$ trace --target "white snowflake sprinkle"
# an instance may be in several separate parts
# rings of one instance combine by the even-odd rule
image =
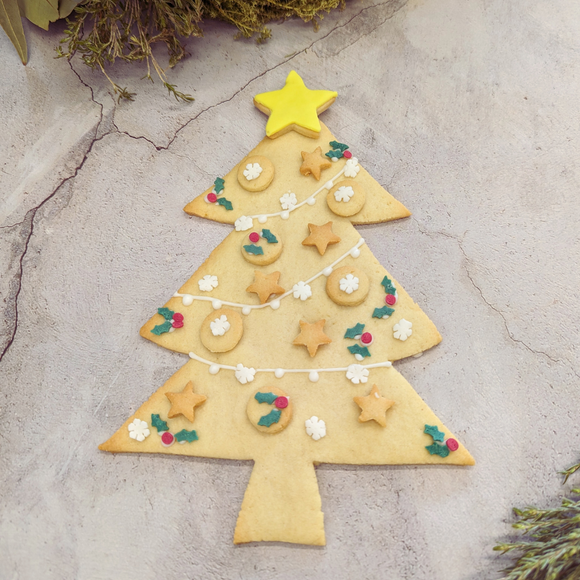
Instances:
[[[128,425],[129,434],[130,438],[134,439],[141,443],[144,439],[150,435],[150,431],[146,422],[136,418],[133,422]]]
[[[250,368],[246,367],[240,363],[236,366],[235,377],[241,384],[245,384],[253,381],[255,376],[256,371],[254,368]]]
[[[393,332],[394,338],[404,341],[408,339],[412,334],[412,322],[408,321],[405,319],[401,319],[398,323],[393,326]]]
[[[307,299],[312,296],[312,291],[310,285],[309,285],[302,281],[301,281],[294,285],[292,289],[294,298],[299,299],[303,301]]]
[[[238,231],[245,231],[253,227],[253,221],[251,217],[245,216],[240,216],[235,222],[235,230]]]
[[[293,210],[297,203],[297,199],[296,196],[293,192],[289,191],[289,192],[283,195],[280,199],[281,206],[283,210]]]
[[[368,379],[369,374],[369,370],[365,368],[362,365],[355,364],[348,366],[346,376],[353,384],[366,383]]]
[[[211,275],[206,275],[198,281],[198,285],[200,290],[205,292],[209,292],[218,286],[218,280],[217,276]],[[185,303],[185,298],[184,301]]]
[[[263,170],[259,163],[252,164],[247,164],[243,174],[249,182],[259,177]]]
[[[334,194],[335,200],[338,202],[349,202],[352,197],[354,196],[355,192],[351,186],[340,186]]]
[[[347,160],[345,167],[344,176],[350,178],[355,178],[359,172],[360,168],[358,164],[358,158],[353,157]]]
[[[230,328],[230,324],[227,319],[227,315],[221,315],[220,317],[215,319],[214,321],[210,323],[210,327],[213,335],[216,336],[223,336]]]
[[[326,426],[324,421],[313,415],[311,418],[305,421],[305,425],[307,434],[312,437],[313,440],[317,441],[326,435]]]
[[[351,294],[359,288],[359,279],[351,274],[347,274],[346,277],[341,279],[339,283],[340,285],[340,289],[348,294]]]

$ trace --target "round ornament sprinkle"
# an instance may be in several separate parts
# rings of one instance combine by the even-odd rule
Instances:
[[[352,153],[348,150],[347,150],[343,152],[343,156],[347,159],[348,159],[352,158]]]
[[[386,304],[390,306],[394,305],[397,301],[397,299],[395,295],[391,294],[387,294],[385,298],[385,300]]]
[[[260,239],[260,235],[256,232],[252,232],[249,236],[250,241],[253,243],[257,243]]]
[[[207,198],[208,202],[213,203],[215,203],[217,200],[217,195],[214,193],[209,193],[207,196]]]

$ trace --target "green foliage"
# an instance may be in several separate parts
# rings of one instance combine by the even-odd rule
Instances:
[[[512,526],[522,532],[524,536],[520,541],[500,544],[493,549],[504,553],[513,552],[520,553],[516,562],[504,571],[506,575],[501,580],[580,580],[580,489],[574,487],[570,492],[571,498],[564,497],[559,507],[542,510],[531,507],[523,509],[514,508],[514,513],[519,520]],[[564,484],[572,474],[580,469],[580,462],[561,473],[565,476]]]
[[[266,239],[268,243],[278,243],[278,241],[275,235],[271,233],[272,232],[268,229],[263,229],[261,235]]]
[[[347,347],[349,351],[350,352],[355,355],[359,355],[363,357],[370,357],[371,355],[367,347],[365,346],[363,347],[357,344]]]
[[[0,24],[16,49],[20,57],[23,64],[27,64],[27,47],[22,24],[19,6],[16,0],[0,0]]]
[[[381,318],[390,317],[394,311],[394,309],[387,306],[383,306],[382,308],[376,308],[374,309],[372,317],[375,318]]]
[[[221,178],[220,179],[219,177],[215,179],[214,184],[214,191],[218,194],[222,191],[224,190],[225,179]]]
[[[188,431],[188,430],[183,429],[175,434],[175,440],[179,442],[185,441],[190,442],[197,441],[199,438],[195,430]]]
[[[259,403],[264,403],[273,404],[277,397],[278,396],[273,393],[270,392],[266,393],[265,393],[260,392],[256,393],[255,398],[258,402]]]
[[[396,289],[391,280],[386,276],[382,280],[381,284],[384,288],[386,294],[391,294],[395,295]]]
[[[362,335],[363,331],[365,327],[365,324],[361,323],[357,323],[354,327],[348,328],[343,338],[347,338],[356,339],[356,337]]]
[[[218,19],[234,25],[239,31],[237,36],[248,38],[256,35],[258,44],[266,41],[271,35],[270,30],[265,27],[265,23],[297,17],[306,22],[313,20],[316,28],[323,13],[340,6],[344,8],[345,0],[292,0],[281,2],[269,0],[149,0],[85,0],[76,8],[72,17],[67,20],[68,25],[62,43],[66,48],[58,48],[58,56],[71,59],[77,52],[87,66],[101,70],[111,83],[119,99],[132,100],[134,94],[116,84],[105,71],[105,67],[118,59],[128,62],[146,62],[147,70],[145,77],[152,80],[151,66],[165,87],[177,100],[192,101],[191,95],[180,92],[168,82],[165,72],[158,63],[152,51],[153,45],[159,43],[166,46],[169,58],[169,68],[173,67],[187,55],[184,43],[185,39],[203,36],[201,21],[209,19]]]
[[[266,415],[262,416],[258,422],[258,425],[268,427],[275,423],[279,422],[281,415],[281,411],[277,409],[274,409]]]
[[[158,414],[151,414],[151,422],[152,426],[156,428],[158,432],[160,432],[169,431],[167,422],[160,419],[160,415]]]
[[[218,198],[217,203],[222,206],[225,207],[226,210],[233,210],[233,206],[231,202],[225,198],[223,196],[222,198]]]
[[[435,426],[425,425],[424,432],[432,437],[433,441],[439,441],[443,442],[444,440],[444,433],[439,430],[437,426]]]
[[[173,316],[175,313],[171,310],[166,307],[163,307],[158,309],[158,314],[162,315],[166,320],[172,320]]]
[[[262,247],[251,244],[252,245],[244,245],[243,247],[246,252],[250,254],[259,255],[263,255],[263,251]]]

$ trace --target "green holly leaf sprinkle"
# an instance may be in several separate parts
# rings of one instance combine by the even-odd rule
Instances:
[[[357,355],[357,354],[363,357],[370,357],[371,355],[367,347],[361,347],[360,345],[356,344],[355,345],[348,347],[348,349],[352,354]]]
[[[349,147],[349,146],[345,144],[335,141],[331,141],[329,144],[332,148],[336,150],[340,150],[340,152],[343,152],[350,148]]]
[[[169,430],[168,426],[166,422],[160,419],[160,415],[158,414],[151,414],[151,422],[152,426],[156,428],[158,432],[164,432]]]
[[[225,198],[218,198],[217,203],[222,206],[224,206],[226,210],[233,210],[233,206],[231,202]]]
[[[156,325],[150,332],[156,335],[160,335],[167,332],[172,328],[172,324],[171,321],[167,321],[160,325]]]
[[[353,327],[352,328],[348,328],[344,336],[344,338],[356,339],[356,338],[362,334],[366,324],[358,323]]]
[[[450,453],[449,449],[446,445],[442,445],[438,443],[433,443],[433,444],[425,447],[431,455],[438,455],[443,458],[447,457]]]
[[[381,318],[381,319],[390,317],[393,313],[395,311],[394,309],[387,306],[383,306],[382,308],[376,308],[374,309],[372,317],[375,318]]]
[[[281,415],[281,411],[277,409],[273,409],[271,412],[266,415],[261,417],[259,421],[258,420],[258,425],[268,427],[275,423],[279,422]]]
[[[263,255],[263,251],[262,247],[251,244],[252,245],[244,245],[243,247],[246,252],[250,254],[259,255]]]
[[[343,152],[339,150],[332,150],[324,154],[326,156],[332,159],[333,158],[339,159],[343,157]]]
[[[440,431],[439,430],[437,426],[435,426],[425,425],[425,427],[424,432],[429,435],[433,438],[433,441],[444,441],[444,433]]]
[[[278,396],[271,392],[267,393],[258,392],[257,394],[256,392],[255,399],[260,403],[264,403],[273,404],[276,399]]]
[[[162,315],[166,320],[172,320],[173,316],[175,312],[165,307],[158,309],[158,314]]]
[[[214,182],[214,189],[217,195],[218,194],[224,190],[224,185],[225,181],[221,178],[217,178]]]
[[[268,229],[263,229],[261,235],[266,239],[268,243],[278,243],[278,241],[275,235],[271,233],[272,232]]]
[[[396,293],[396,289],[391,280],[386,276],[382,280],[381,284],[384,288],[386,294],[394,294]]]
[[[175,438],[178,442],[185,441],[190,442],[197,441],[199,438],[195,430],[188,431],[183,429],[175,434]]]

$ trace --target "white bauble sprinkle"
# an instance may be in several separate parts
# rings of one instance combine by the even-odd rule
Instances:
[[[212,300],[212,307],[216,310],[221,308],[222,306],[222,302],[219,300]]]
[[[194,299],[192,295],[187,294],[182,296],[182,304],[185,306],[189,306],[192,304]]]
[[[312,206],[316,203],[316,199],[315,197],[311,197],[307,199],[307,203],[308,205]]]
[[[332,189],[333,185],[334,185],[332,180],[331,180],[327,182],[324,187],[329,190]]]
[[[323,275],[327,277],[331,275],[333,270],[332,271],[332,267],[328,267],[323,270]]]
[[[213,375],[217,374],[219,372],[220,368],[217,364],[211,364],[209,368],[209,373]]]
[[[351,256],[354,258],[358,258],[360,255],[360,250],[358,248],[354,248],[351,252]]]
[[[312,382],[316,382],[319,380],[319,376],[318,372],[314,371],[311,371],[309,374],[309,380]]]
[[[262,224],[266,223],[267,221],[267,216],[263,216],[263,215],[258,217],[258,222]]]
[[[283,220],[285,220],[289,219],[289,212],[287,211],[283,211],[280,216]]]
[[[275,300],[270,303],[271,307],[274,310],[278,310],[276,309],[280,308],[280,300]]]
[[[247,316],[248,315],[251,313],[251,308],[247,306],[242,308],[242,313]]]
[[[280,378],[279,379],[283,377],[285,373],[284,369],[279,368],[277,369],[276,369],[274,373],[276,378]]]

